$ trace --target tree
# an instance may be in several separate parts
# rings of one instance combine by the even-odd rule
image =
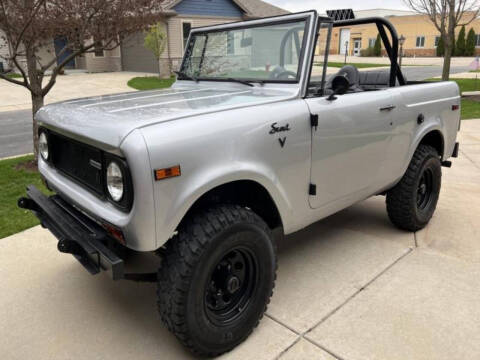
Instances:
[[[438,57],[443,57],[445,54],[445,48],[444,44],[443,37],[440,36],[440,38],[437,46],[436,53]]]
[[[459,34],[458,39],[456,43],[455,52],[455,56],[465,56],[466,48],[466,31],[465,26],[462,26],[462,27]]]
[[[473,56],[475,55],[476,39],[476,34],[473,28],[471,28],[468,33],[466,43],[466,50],[465,55],[468,56]]]
[[[147,31],[144,42],[144,46],[151,51],[152,51],[159,64],[160,58],[165,49],[167,42],[167,37],[166,33],[163,29],[162,23],[158,23],[151,26],[149,30]],[[160,67],[159,70],[160,73]]]
[[[443,39],[445,48],[444,64],[443,68],[442,77],[444,81],[449,80],[452,54],[454,50],[455,31],[456,27],[470,24],[474,20],[477,18],[480,10],[479,0],[404,0],[405,4],[418,13],[427,15],[440,33]]]
[[[4,40],[10,44],[10,54],[4,59],[14,65],[23,77],[19,79],[13,79],[0,73],[0,77],[14,84],[27,88],[31,94],[33,115],[44,105],[44,98],[54,86],[58,75],[62,73],[65,66],[78,56],[90,52],[111,50],[119,46],[125,36],[144,30],[151,24],[157,22],[162,16],[160,4],[164,1],[148,0],[0,0],[0,28],[4,33]],[[33,116],[33,133],[35,158],[38,158],[38,124]],[[64,38],[64,47],[54,52],[50,50],[54,39],[59,37]],[[48,56],[40,55],[47,52]],[[48,71],[50,77],[45,77]]]
[[[374,49],[374,54],[376,57],[380,57],[381,55],[381,49],[382,51],[381,44],[382,44],[380,34],[378,34],[375,42]]]

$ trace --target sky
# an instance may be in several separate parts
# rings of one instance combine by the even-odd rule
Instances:
[[[307,10],[316,9],[323,13],[327,10],[338,9],[345,9],[352,8],[353,10],[374,9],[378,8],[387,9],[392,9],[409,10],[402,0],[263,0],[293,12]]]

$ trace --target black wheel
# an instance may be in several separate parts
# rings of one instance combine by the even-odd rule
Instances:
[[[276,250],[271,231],[262,219],[250,210],[235,205],[220,205],[190,216],[181,227],[177,236],[169,241],[162,255],[162,265],[159,270],[158,283],[158,307],[162,320],[171,332],[177,336],[179,340],[195,353],[204,356],[217,356],[232,349],[246,339],[258,324],[265,311],[273,290],[276,273]]]
[[[431,219],[435,211],[439,197],[441,186],[441,179],[442,175],[440,158],[438,153],[433,147],[426,145],[420,145],[415,153],[407,171],[401,180],[394,188],[387,192],[387,209],[389,217],[393,224],[402,229],[409,231],[417,231],[425,227]]]

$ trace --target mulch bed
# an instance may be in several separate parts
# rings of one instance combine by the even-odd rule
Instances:
[[[24,170],[30,172],[38,172],[37,162],[34,160],[30,160],[32,161],[23,162],[16,165],[15,168],[17,170]]]

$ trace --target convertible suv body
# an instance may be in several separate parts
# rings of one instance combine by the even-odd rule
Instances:
[[[142,279],[142,275],[125,273],[124,252],[157,252],[163,260],[153,280],[158,281],[158,306],[163,321],[189,348],[202,355],[217,355],[233,348],[247,337],[263,314],[273,289],[276,269],[276,251],[272,230],[279,229],[285,234],[290,234],[370,196],[386,194],[388,215],[395,225],[404,230],[415,231],[425,227],[433,214],[440,194],[441,166],[450,166],[448,159],[458,154],[457,133],[460,126],[460,99],[458,85],[448,82],[415,83],[406,81],[396,61],[398,42],[395,30],[386,20],[377,18],[337,22],[311,11],[286,16],[194,29],[191,33],[177,81],[171,89],[129,93],[68,101],[44,107],[35,115],[40,124],[40,145],[39,170],[55,196],[47,197],[33,187],[28,188],[28,196],[19,200],[19,206],[32,210],[59,240],[58,250],[74,255],[92,274],[109,269],[114,279]],[[326,67],[332,27],[376,23],[392,64],[389,72],[360,72],[350,65],[331,75]]]

